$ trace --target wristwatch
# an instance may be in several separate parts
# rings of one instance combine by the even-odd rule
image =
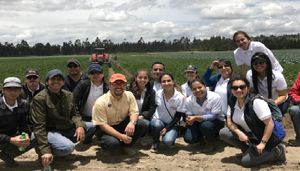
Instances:
[[[130,123],[132,123],[134,125],[138,124],[137,123],[137,121],[132,121],[134,120],[130,121]]]
[[[265,145],[266,143],[267,145],[267,141],[263,140],[261,140],[261,143]]]

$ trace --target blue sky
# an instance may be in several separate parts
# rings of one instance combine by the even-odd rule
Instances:
[[[82,40],[89,38],[92,42],[98,36],[101,40],[105,39],[109,39],[115,42],[120,42],[124,41],[137,42],[141,36],[145,41],[162,40],[171,40],[185,36],[192,38],[194,37],[203,39],[216,35],[224,36],[231,38],[233,33],[238,30],[243,30],[247,32],[252,36],[256,36],[261,34],[268,35],[278,35],[299,33],[300,23],[300,1],[284,0],[228,0],[224,2],[217,0],[136,0],[37,0],[0,0],[0,43],[8,42],[17,43],[23,39],[32,45],[38,42],[56,44],[60,44],[69,40],[74,41],[78,38]]]

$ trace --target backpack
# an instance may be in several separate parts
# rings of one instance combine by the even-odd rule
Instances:
[[[286,134],[285,130],[280,121],[282,120],[282,114],[278,106],[271,100],[266,98],[259,94],[258,94],[253,97],[252,97],[250,102],[248,103],[251,105],[252,105],[251,107],[253,110],[253,103],[255,99],[260,99],[266,101],[270,109],[272,116],[272,117],[274,124],[273,133],[278,139],[283,140],[285,138]]]

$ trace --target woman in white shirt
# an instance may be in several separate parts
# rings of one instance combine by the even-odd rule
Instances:
[[[156,94],[155,102],[157,106],[154,114],[150,124],[151,126],[151,132],[153,139],[153,143],[151,149],[152,152],[157,152],[159,148],[159,143],[161,138],[163,143],[169,146],[173,146],[177,137],[179,129],[177,123],[180,119],[184,112],[184,104],[185,98],[183,94],[176,90],[175,85],[174,79],[172,75],[165,72],[160,78],[160,82],[163,90],[159,90]]]
[[[282,73],[274,70],[272,70],[272,65],[270,60],[266,54],[261,52],[256,52],[253,56],[251,60],[251,70],[248,71],[246,75],[247,78],[250,83],[250,87],[251,87],[250,91],[255,94],[260,94],[266,98],[271,99],[276,103],[284,115],[287,111],[289,105],[288,92],[287,84],[285,79]]]
[[[286,162],[285,151],[285,147],[282,142],[273,132],[274,127],[274,123],[272,117],[271,111],[266,101],[257,98],[253,100],[249,94],[249,81],[245,78],[236,77],[238,78],[233,78],[230,84],[231,89],[234,96],[230,99],[229,104],[227,115],[227,121],[226,127],[220,130],[220,139],[227,143],[232,145],[242,150],[241,160],[241,164],[246,167],[254,167],[267,162],[273,161]]]
[[[192,144],[194,143],[201,142],[201,141],[205,143],[205,147],[203,148],[203,152],[207,152],[206,153],[214,151],[216,147],[215,146],[216,137],[218,134],[220,129],[224,127],[224,116],[222,113],[222,104],[221,97],[217,93],[207,90],[204,82],[199,79],[194,79],[191,83],[193,94],[187,98],[185,106],[186,114],[186,124],[187,122],[186,131],[184,137],[185,142]]]
[[[236,44],[238,47],[234,52],[234,58],[236,63],[240,68],[240,73],[244,76],[246,73],[250,64],[251,59],[253,55],[257,52],[262,52],[266,54],[270,59],[272,63],[272,68],[277,71],[282,72],[283,68],[275,57],[271,50],[266,47],[263,43],[255,41],[252,41],[250,37],[246,32],[242,31],[236,31],[233,36],[233,40]]]

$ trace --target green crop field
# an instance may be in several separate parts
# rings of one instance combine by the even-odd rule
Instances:
[[[183,71],[187,65],[192,64],[197,65],[200,77],[213,60],[224,58],[229,59],[234,63],[232,51],[208,52],[199,52],[196,51],[192,52],[169,52],[147,53],[124,53],[112,54],[117,57],[117,62],[122,66],[132,73],[136,72],[139,69],[150,69],[152,62],[157,61],[165,63],[167,72],[172,73],[175,78],[177,83],[182,84],[184,81]],[[86,69],[89,62],[89,55],[74,55],[70,56],[58,56],[36,57],[14,57],[0,58],[0,75],[1,83],[6,76],[17,76],[22,79],[24,78],[24,73],[27,67],[39,69],[41,78],[43,80],[47,72],[52,69],[56,68],[60,69],[64,72],[66,72],[66,63],[68,59],[74,57],[78,59],[81,63],[83,71],[86,72]],[[298,50],[274,50],[273,52],[285,70],[283,73],[285,75],[288,85],[291,86],[297,75],[300,70],[300,49]],[[115,72],[121,72],[118,68],[114,67]],[[104,71],[107,71],[106,66],[105,67]]]

